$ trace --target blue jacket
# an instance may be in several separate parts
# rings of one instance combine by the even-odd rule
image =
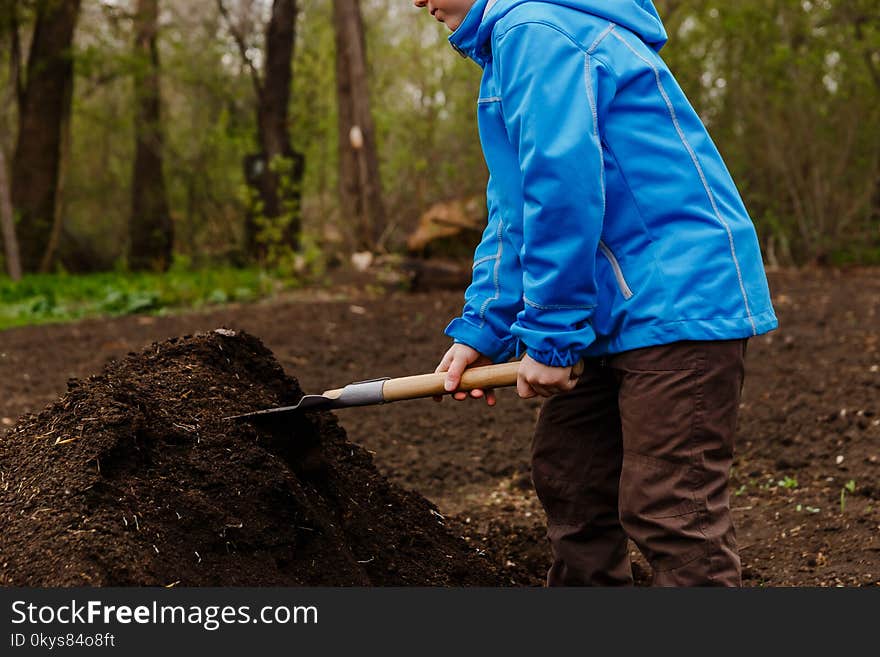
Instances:
[[[480,138],[490,174],[487,191],[489,221],[474,257],[472,284],[466,289],[464,312],[447,326],[446,334],[499,362],[525,351],[542,364],[567,367],[583,356],[596,356],[681,340],[723,340],[759,335],[777,327],[755,229],[726,167],[702,123],[658,53],[667,36],[651,0],[478,0],[449,39],[455,49],[484,67],[477,109]]]

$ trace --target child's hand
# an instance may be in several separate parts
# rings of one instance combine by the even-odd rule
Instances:
[[[526,353],[520,362],[517,380],[517,393],[522,398],[531,398],[537,396],[549,397],[556,393],[568,391],[575,387],[577,379],[572,377],[572,367],[553,367],[545,365],[533,359]]]
[[[446,372],[445,388],[448,392],[455,390],[459,385],[464,370],[471,366],[477,366],[488,365],[492,363],[490,359],[469,346],[455,342],[445,354],[436,369],[435,373]],[[487,405],[494,406],[496,402],[495,394],[493,389],[474,389],[470,391],[470,396],[477,399],[485,398]],[[468,397],[468,392],[461,391],[453,393],[453,397],[460,402]],[[442,401],[443,396],[433,396],[434,401]]]

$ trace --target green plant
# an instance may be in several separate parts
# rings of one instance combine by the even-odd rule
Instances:
[[[798,483],[795,477],[786,476],[781,480],[777,480],[777,486],[789,489],[797,488]]]
[[[840,509],[841,513],[845,513],[846,496],[848,491],[851,494],[855,492],[856,484],[854,480],[850,480],[841,488],[840,495]]]
[[[267,296],[291,284],[290,280],[256,269],[215,268],[205,269],[184,269],[181,263],[165,274],[147,273],[110,272],[82,275],[52,274],[27,275],[18,283],[0,275],[0,330],[11,327],[81,319],[86,317],[165,312],[169,309],[181,309],[251,300]]]

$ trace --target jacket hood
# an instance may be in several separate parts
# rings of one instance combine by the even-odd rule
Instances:
[[[657,52],[667,42],[667,35],[660,18],[651,0],[476,0],[461,24],[449,37],[449,42],[455,50],[464,56],[472,58],[482,65],[485,61],[484,47],[491,35],[494,24],[515,7],[526,2],[540,2],[572,8],[608,20],[633,32]]]

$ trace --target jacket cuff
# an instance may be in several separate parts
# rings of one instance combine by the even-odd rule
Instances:
[[[534,360],[542,364],[553,367],[570,367],[577,363],[581,358],[581,354],[571,351],[558,350],[553,348],[545,350],[536,350],[528,347],[521,341],[517,341],[516,350],[516,357],[519,358],[523,353],[527,353]]]
[[[452,337],[455,342],[465,344],[491,359],[494,363],[505,362],[512,356],[515,350],[514,340],[511,336],[504,339],[500,339],[493,335],[487,327],[479,327],[459,317],[452,320],[443,332],[448,336]]]
[[[590,325],[586,324],[572,330],[556,330],[552,332],[546,329],[539,330],[527,328],[519,321],[510,328],[516,340],[516,351],[518,356],[525,353],[538,362],[553,367],[568,367],[578,362],[596,339],[596,334]]]

